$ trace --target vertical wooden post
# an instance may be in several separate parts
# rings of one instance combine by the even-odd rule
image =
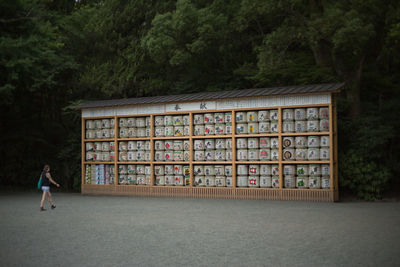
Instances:
[[[85,177],[86,167],[85,162],[86,158],[85,147],[85,136],[86,138],[85,131],[86,125],[85,120],[86,119],[82,117],[81,122],[81,128],[82,126],[81,133],[81,145],[82,143],[81,152],[82,153],[81,162],[82,169],[81,176],[81,192],[85,181]]]
[[[232,188],[236,188],[237,175],[236,174],[236,134],[236,111],[234,110],[232,110]]]
[[[193,112],[189,112],[189,160],[190,178],[189,183],[190,183],[189,187],[193,187],[194,183],[194,176],[193,153],[194,148],[193,141]]]
[[[119,136],[119,121],[117,116],[115,114],[114,119],[114,133],[115,131],[114,138],[114,143],[115,147],[114,150],[115,154],[114,163],[114,184],[115,186],[118,185],[119,178],[118,175],[118,165],[117,163],[119,159],[118,151],[118,145],[119,145],[117,140]]]
[[[333,122],[335,118],[334,119],[333,113],[332,94],[331,96],[331,102],[329,105],[329,135],[330,145],[329,150],[330,158],[329,163],[330,161],[329,167],[330,165],[330,189],[332,197],[332,200],[334,200],[333,196],[335,191],[334,174],[334,148],[335,150],[334,143],[334,138],[333,134],[334,130],[334,124]]]
[[[336,95],[332,94],[333,106],[333,113],[334,133],[333,131],[334,141],[333,143],[334,147],[334,164],[335,168],[334,173],[334,177],[335,183],[334,182],[335,189],[334,187],[335,193],[335,199],[333,200],[338,201],[339,199],[339,183],[338,178],[339,180],[338,171],[338,141],[337,122],[337,116]]]
[[[154,115],[150,115],[150,165],[151,171],[150,186],[154,186],[155,185],[154,166],[154,138],[153,140],[154,134]]]
[[[278,149],[279,157],[278,155],[279,174],[279,187],[282,191],[284,181],[283,178],[283,151],[282,147],[283,143],[282,136],[282,109],[280,106],[278,109]]]

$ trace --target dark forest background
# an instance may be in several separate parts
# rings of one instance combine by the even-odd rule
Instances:
[[[50,164],[55,177],[66,191],[80,191],[80,130],[80,112],[72,109],[74,105],[89,100],[162,95],[197,92],[334,82],[346,82],[346,88],[340,95],[338,100],[340,180],[341,190],[363,199],[379,199],[399,187],[400,175],[400,2],[395,0],[339,0],[335,1],[313,0],[121,0],[1,0],[0,5],[0,96],[1,137],[0,183],[3,188],[34,188],[44,163]]]

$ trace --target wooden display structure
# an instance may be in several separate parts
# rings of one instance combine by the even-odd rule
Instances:
[[[82,194],[128,195],[158,197],[216,198],[241,199],[286,200],[327,201],[338,201],[338,188],[337,141],[336,104],[334,94],[328,94],[330,99],[329,103],[317,104],[255,107],[254,108],[213,109],[170,112],[125,115],[82,117]],[[312,136],[329,135],[330,145],[330,156],[328,161],[291,161],[283,160],[283,153],[282,141],[285,136]],[[329,132],[299,132],[286,133],[282,131],[282,109],[291,108],[329,107]],[[330,189],[312,189],[284,188],[283,165],[288,164],[330,164]],[[250,137],[276,137],[279,141],[279,161],[237,161],[236,156],[236,138],[249,138]],[[236,171],[239,164],[272,164],[279,165],[279,188],[257,188],[237,187]],[[267,134],[236,134],[235,113],[243,111],[258,111],[260,110],[278,110],[278,132]],[[232,112],[232,135],[216,135],[194,136],[194,130],[193,115],[203,113],[216,113]],[[194,161],[194,140],[199,139],[212,139],[210,138],[232,139],[232,161],[212,161],[204,162]],[[232,165],[233,187],[199,187],[194,185],[193,165]],[[155,186],[154,165],[181,164],[190,165],[190,186]],[[177,140],[190,140],[190,161],[164,161],[158,162],[154,161],[154,141],[159,140]],[[154,130],[154,118],[159,115],[189,115],[189,136],[169,137],[155,137]],[[151,165],[151,178],[150,185],[118,185],[118,168],[120,164]],[[118,153],[119,141],[147,140],[151,142],[150,152],[151,160],[147,161],[119,162]],[[119,138],[119,118],[127,117],[143,117],[150,116],[150,123],[151,132],[150,137],[130,138]],[[114,184],[110,185],[85,184],[85,167],[89,164],[114,164],[115,175]],[[86,161],[85,143],[90,142],[103,142],[110,141],[115,142],[115,160],[108,162],[98,162]],[[107,139],[86,139],[85,130],[86,120],[105,119],[111,119],[115,119],[115,137]]]

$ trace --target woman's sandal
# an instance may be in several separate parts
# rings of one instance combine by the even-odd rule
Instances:
[[[56,207],[57,206],[53,205],[52,204],[51,209],[55,209]]]
[[[42,207],[40,207],[40,211],[45,211],[47,210]]]

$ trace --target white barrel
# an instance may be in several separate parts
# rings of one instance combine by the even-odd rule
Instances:
[[[226,179],[226,186],[228,187],[232,187],[233,185],[233,177],[231,176],[227,176]]]
[[[257,149],[259,146],[259,139],[257,138],[248,138],[247,141],[247,147],[250,149]]]
[[[260,137],[259,140],[259,147],[262,148],[269,148],[271,147],[270,138],[268,137]]]
[[[308,183],[309,181],[308,187],[311,189],[320,189],[321,187],[321,177],[319,176],[311,176],[310,175]]]
[[[155,185],[160,186],[164,186],[165,184],[165,176],[163,175],[159,175],[154,178],[156,178]]]
[[[296,121],[295,122],[295,132],[306,132],[307,128],[307,121],[303,120],[298,120]]]
[[[116,150],[115,149],[115,143],[113,142],[109,142],[111,152],[112,151]]]
[[[283,109],[282,114],[282,118],[283,116],[282,120],[285,121],[293,121],[294,119],[294,110],[292,109]]]
[[[141,128],[145,128],[146,126],[146,118],[144,117],[140,117],[136,118],[136,127]]]
[[[247,134],[248,129],[247,127],[247,123],[237,123],[236,126],[236,134]]]
[[[250,134],[257,134],[259,132],[258,129],[258,123],[256,122],[251,122],[253,123],[248,123],[247,128],[247,133]]]
[[[86,150],[86,152],[93,151],[94,151],[94,143],[90,142],[88,142],[85,144]]]
[[[279,153],[278,149],[271,149],[271,160],[273,161],[277,161],[279,158]]]
[[[137,130],[137,137],[146,137],[146,128],[137,128],[136,132]]]
[[[136,174],[136,165],[127,165],[127,173],[130,174]]]
[[[190,151],[185,150],[183,153],[184,161],[189,161],[190,159]]]
[[[226,112],[225,114],[224,112],[224,117],[225,123],[232,123],[232,113],[230,112]]]
[[[215,169],[213,165],[205,165],[204,168],[204,175],[209,176],[211,175],[215,175]]]
[[[202,165],[194,165],[194,170],[193,172],[195,176],[198,175],[202,175],[202,177],[205,173],[204,172],[204,166]]]
[[[228,149],[232,149],[232,139],[226,139],[226,143],[225,148]]]
[[[240,187],[247,187],[248,185],[248,176],[237,176],[237,186]]]
[[[199,140],[194,140],[194,150],[204,150],[205,146],[204,145],[204,140],[202,139],[197,139]]]
[[[284,175],[289,175],[294,176],[296,174],[296,170],[295,165],[284,165],[283,167],[283,171]]]
[[[173,125],[176,126],[182,126],[184,125],[183,120],[183,116],[179,115],[174,116],[172,117],[173,121]]]
[[[324,189],[329,189],[330,187],[330,176],[322,176],[321,181],[321,188]]]
[[[182,186],[184,185],[183,176],[181,175],[175,175],[174,177],[174,181],[173,185],[178,186]]]
[[[110,129],[102,129],[101,133],[102,131],[102,138],[110,138],[111,137],[110,134]]]
[[[303,136],[298,136],[296,137],[295,138],[295,147],[298,148],[307,148],[308,144],[307,141],[307,137]]]
[[[233,154],[232,150],[225,150],[225,160],[228,161],[232,161],[233,159]]]
[[[211,187],[215,186],[215,176],[205,176],[205,186],[210,187]]]
[[[139,151],[136,152],[137,160],[138,161],[145,161],[146,159],[146,155],[145,157],[146,152],[143,150]]]
[[[149,165],[145,166],[145,175],[151,175],[151,166],[147,166]]]
[[[324,176],[329,176],[330,174],[330,165],[326,164],[322,164],[324,165],[321,165],[321,175]]]
[[[173,150],[178,151],[183,151],[183,141],[181,140],[174,140],[173,143]]]
[[[174,173],[174,166],[172,165],[165,165],[164,168],[165,175],[173,175]]]
[[[115,159],[115,153],[116,152],[112,151],[110,153],[110,161],[114,161]]]
[[[215,179],[215,185],[218,187],[225,187],[226,185],[226,177],[224,176],[216,176]]]
[[[93,143],[94,145],[94,151],[102,151],[102,142],[95,142]]]
[[[285,148],[283,151],[283,160],[295,160],[295,150],[292,148]]]
[[[115,136],[115,131],[112,127],[110,130],[110,138],[114,138]]]
[[[296,181],[295,176],[291,175],[285,175],[284,178],[284,187],[287,188],[295,188],[296,186]]]
[[[247,118],[246,114],[247,116],[246,112],[236,112],[236,123],[243,123],[247,122]]]
[[[128,128],[128,137],[136,137],[137,135],[137,128],[131,127],[133,128]],[[121,134],[121,129],[120,132]],[[126,129],[125,127],[124,129]],[[120,137],[122,137],[121,135]]]
[[[150,151],[151,147],[151,142],[149,141],[145,141],[145,145],[144,146],[145,150]]]
[[[294,121],[283,121],[282,131],[286,133],[290,133],[295,131],[295,125]]]
[[[183,175],[183,165],[173,165],[173,171],[174,175]]]
[[[95,130],[86,130],[86,138],[89,139],[94,139],[95,137]]]
[[[278,119],[278,110],[270,110],[269,113],[270,116],[269,117],[270,121],[277,121]]]
[[[296,188],[308,188],[309,183],[308,182],[308,176],[297,176],[296,179]]]
[[[213,124],[206,124],[204,128],[204,134],[207,135],[214,135],[215,133],[215,125]]]
[[[204,146],[205,150],[208,150],[215,149],[215,140],[213,139],[205,139],[204,142]]]
[[[137,155],[135,150],[135,152],[133,151],[128,151],[127,154],[127,160],[130,161],[136,161],[137,159]]]
[[[260,122],[264,122],[269,121],[269,111],[267,110],[260,110],[262,111],[258,111],[257,116],[257,120]]]
[[[172,140],[167,140],[163,141],[164,146],[163,150],[173,150],[174,145],[174,141]]]
[[[157,128],[159,126],[164,126],[164,116],[155,116],[154,120],[154,124]]]
[[[296,148],[295,151],[295,157],[297,161],[301,161],[308,160],[307,154],[308,150],[305,148]]]
[[[278,138],[270,138],[270,147],[273,149],[278,149],[279,145],[279,143]]]
[[[260,187],[265,188],[271,187],[272,186],[271,181],[271,176],[266,176],[262,175],[264,176],[260,176]]]
[[[319,117],[318,115],[319,119],[323,120],[321,119],[329,119],[329,108],[325,107],[321,107],[323,108],[319,108]]]
[[[189,151],[190,149],[190,141],[188,140],[184,140],[183,143],[183,147],[185,151]]]
[[[165,127],[161,126],[157,126],[156,128],[155,126],[155,136],[157,137],[161,137],[165,136]]]
[[[319,154],[320,160],[329,160],[330,158],[330,152],[328,147],[322,147],[324,148],[320,148],[320,150]]]
[[[270,129],[271,133],[277,133],[278,131],[278,122],[274,122],[274,121],[270,123]]]
[[[310,160],[319,160],[320,158],[319,151],[320,153],[319,148],[308,148],[307,153],[307,159]]]
[[[119,177],[119,183],[120,185],[124,185],[128,183],[127,180],[127,176],[122,174],[120,174]]]
[[[145,173],[145,165],[136,165],[136,173],[139,175],[144,175]]]
[[[188,126],[190,125],[190,122],[189,115],[184,115],[183,118],[183,125]]]
[[[295,146],[295,142],[294,137],[283,137],[283,147],[286,148],[294,148]]]
[[[279,176],[272,176],[271,179],[271,186],[274,188],[279,188]]]
[[[225,161],[226,159],[226,150],[220,149],[219,150],[215,150],[215,160],[218,161]]]
[[[250,174],[248,172],[248,165],[237,165],[237,175],[246,175]]]
[[[252,176],[256,175],[260,175],[260,165],[256,165],[252,164],[250,165],[249,166],[249,175],[253,175]]]
[[[165,151],[164,154],[164,160],[167,161],[173,161],[173,151]]]
[[[176,161],[182,161],[184,160],[183,151],[174,151],[173,154],[173,160]]]
[[[127,152],[119,152],[119,161],[127,161],[128,160],[127,156]]]
[[[278,176],[279,174],[279,165],[272,165],[271,168],[271,175],[274,176]]]
[[[224,165],[224,172],[226,176],[231,176],[233,172],[232,171],[232,165]]]
[[[168,115],[166,116],[164,116],[164,126],[173,126],[173,120],[172,116]]]
[[[137,150],[137,142],[135,141],[130,141],[128,142],[127,143],[127,150],[133,151],[131,150]]]
[[[119,151],[127,151],[128,149],[128,142],[119,142]]]
[[[86,121],[85,125],[86,123],[86,129],[95,129],[95,124],[93,120],[86,120]]]
[[[329,130],[329,120],[325,119],[321,120],[320,119],[319,127],[319,131],[324,132],[330,131]]]
[[[308,120],[307,123],[307,132],[318,132],[319,130],[319,121],[317,120]]]
[[[266,121],[268,122],[259,122],[259,133],[269,133],[271,130],[270,122]]]
[[[137,141],[136,144],[136,149],[139,150],[145,150],[145,141],[141,140],[139,141]]]
[[[194,160],[197,161],[204,161],[205,157],[205,155],[204,150],[198,150],[194,151]]]
[[[259,150],[257,149],[249,149],[248,152],[248,160],[251,161],[258,161],[259,159]]]
[[[183,132],[184,130],[183,135],[185,136],[189,136],[190,134],[190,126],[184,126],[183,130],[184,128]]]
[[[204,154],[204,157],[205,161],[214,161],[215,159],[215,150],[206,150]]]
[[[214,121],[214,117],[213,113],[205,113],[204,116],[204,124],[212,124],[216,123]]]
[[[126,127],[130,128],[132,127],[136,127],[136,119],[134,118],[127,118],[126,123]]]
[[[259,187],[259,176],[248,176],[248,186],[251,187]]]
[[[194,128],[194,135],[197,136],[204,136],[205,133],[205,129],[204,125],[195,125]]]
[[[156,140],[155,143],[155,150],[165,150],[165,146],[164,141],[160,140]]]
[[[309,175],[312,176],[320,176],[321,174],[321,165],[317,164],[310,164],[309,167]]]
[[[238,149],[237,152],[236,160],[239,161],[247,161],[248,159],[248,150],[246,149]]]
[[[264,165],[260,165],[260,175],[264,175],[268,176],[272,174],[271,169],[271,165],[263,164]]]
[[[128,166],[126,165],[118,165],[118,173],[121,174],[128,174]]]
[[[248,113],[247,111],[246,118],[247,122],[257,122],[258,120],[258,115],[256,111],[249,111]]]
[[[150,127],[151,125],[151,123],[150,116],[146,117],[145,118],[145,125],[146,127]]]
[[[94,159],[94,152],[86,152],[86,161],[93,161]]]
[[[123,127],[125,128],[120,128],[119,131],[119,137],[121,138],[125,138],[129,137],[128,130],[128,128],[127,128]]]
[[[309,174],[309,169],[308,165],[297,165],[296,168],[296,172],[297,176],[308,176]]]
[[[225,126],[225,134],[229,135],[233,133],[232,123],[226,123]]]
[[[194,114],[193,118],[194,120],[194,124],[196,125],[200,125],[204,124],[204,115],[202,114]]]
[[[194,177],[194,181],[195,179],[194,184],[196,186],[205,186],[205,176],[201,175],[198,175]]]
[[[307,146],[310,148],[316,148],[320,147],[320,137],[318,136],[308,136],[307,142]]]
[[[166,186],[170,186],[174,185],[174,176],[172,175],[166,175],[164,176],[165,180],[165,184]]]
[[[329,147],[330,145],[330,141],[329,136],[321,136],[320,139],[320,146],[323,147]]]
[[[165,174],[164,170],[164,166],[162,165],[155,165],[154,167],[154,171],[155,175],[160,176],[158,175],[163,175]]]
[[[317,108],[307,108],[306,113],[307,111],[307,119],[310,120],[315,120],[319,118],[319,109]]]
[[[215,124],[220,124],[225,123],[224,114],[225,113],[214,113],[214,120]]]
[[[226,140],[224,139],[216,139],[215,142],[215,148],[218,149],[225,149],[226,147]]]
[[[95,129],[102,129],[102,120],[96,120],[94,121],[95,127]]]
[[[219,176],[224,175],[225,175],[225,166],[223,165],[215,165],[214,167],[215,175]]]
[[[236,148],[239,149],[246,149],[248,144],[247,141],[247,139],[245,138],[237,138],[236,141]]]
[[[215,124],[215,134],[218,135],[222,135],[226,134],[226,129],[225,124]]]
[[[174,126],[174,136],[184,136],[184,127],[182,126]]]

